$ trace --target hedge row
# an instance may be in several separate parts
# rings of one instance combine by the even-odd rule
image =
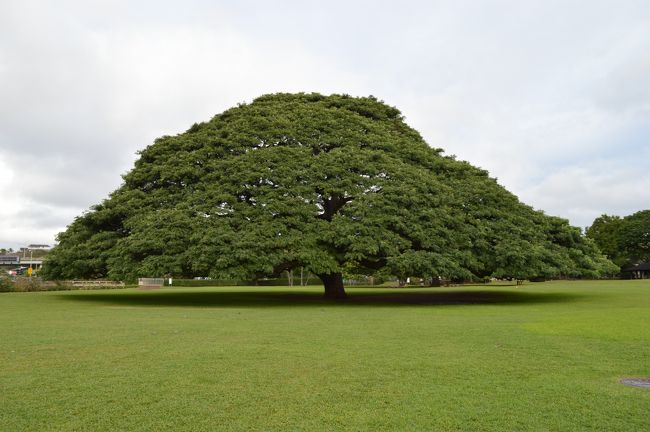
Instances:
[[[133,285],[129,286],[117,286],[111,285],[107,286],[95,285],[87,285],[89,286],[65,284],[65,281],[44,281],[40,278],[36,277],[22,277],[12,278],[0,276],[0,292],[31,292],[54,291],[85,290],[110,289],[133,287]]]
[[[263,279],[255,281],[244,281],[222,280],[211,279],[207,280],[183,279],[172,279],[172,283],[171,286],[188,287],[199,287],[222,286],[289,286],[290,284],[288,278],[274,278],[272,279]],[[307,285],[318,285],[323,284],[321,280],[317,278],[310,278],[305,281]],[[294,278],[293,282],[294,286],[300,286],[300,278]],[[165,278],[165,286],[169,286],[169,280]]]

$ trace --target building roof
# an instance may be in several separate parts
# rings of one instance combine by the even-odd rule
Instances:
[[[621,271],[627,272],[638,271],[650,271],[650,261],[645,261],[647,262],[641,262],[631,266],[627,267]]]

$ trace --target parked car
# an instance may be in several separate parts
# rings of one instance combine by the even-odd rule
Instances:
[[[27,267],[17,267],[19,268],[12,269],[8,271],[8,275],[9,274],[13,276],[23,275],[27,269]]]

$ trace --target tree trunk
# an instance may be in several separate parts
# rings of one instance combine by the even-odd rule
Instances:
[[[341,299],[346,298],[346,293],[344,289],[343,282],[342,273],[332,273],[330,274],[318,274],[319,278],[323,281],[325,292],[324,297],[328,299]]]

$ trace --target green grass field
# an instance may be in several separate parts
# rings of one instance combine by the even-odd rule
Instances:
[[[0,431],[257,430],[557,431],[581,430],[622,431],[650,431],[650,389],[621,386],[620,378],[650,376],[650,280],[646,281],[558,282],[512,286],[485,286],[425,289],[347,289],[352,297],[342,304],[321,301],[321,288],[280,288],[262,287],[180,288],[151,291],[125,290],[0,294]]]

